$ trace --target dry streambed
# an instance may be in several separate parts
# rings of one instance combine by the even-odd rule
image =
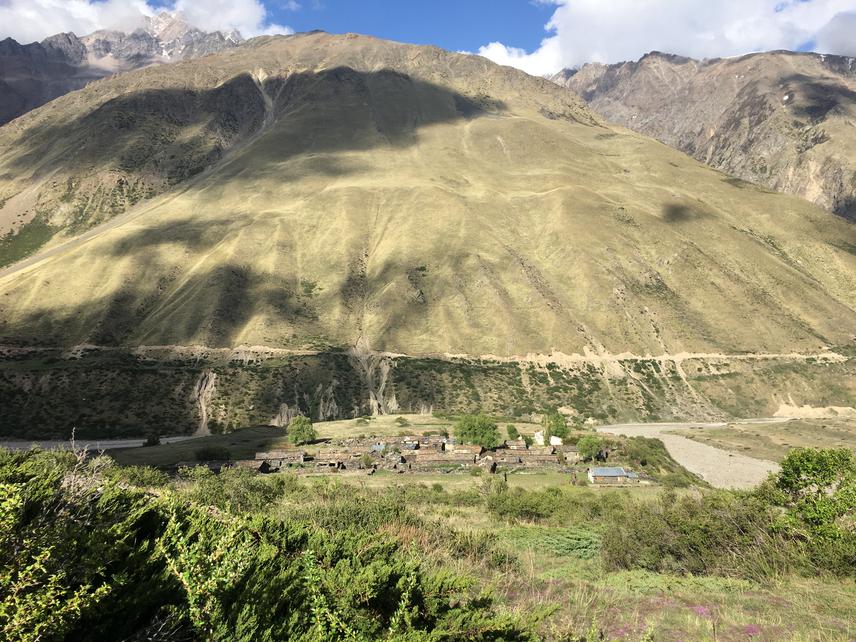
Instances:
[[[705,423],[660,423],[656,424],[623,424],[598,427],[599,432],[617,435],[649,437],[661,440],[672,458],[691,472],[699,476],[716,488],[751,488],[764,481],[770,473],[778,471],[780,467],[775,462],[758,459],[720,449],[673,433],[672,431],[694,428],[718,428],[726,425],[722,423],[709,424]]]

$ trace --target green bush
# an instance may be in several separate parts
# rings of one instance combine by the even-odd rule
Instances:
[[[668,491],[655,503],[629,502],[622,514],[614,514],[607,525],[603,541],[604,560],[608,568],[641,569],[657,572],[711,574],[757,579],[791,573],[856,576],[856,532],[853,528],[852,516],[856,506],[856,462],[849,450],[793,449],[783,462],[780,473],[752,493],[708,492],[700,496],[678,496]]]
[[[249,494],[271,499],[245,472],[226,471],[220,476],[201,475],[180,495],[168,490],[160,498],[128,488],[103,475],[105,464],[62,453],[0,451],[0,637],[11,641],[193,639],[220,640],[536,640],[529,624],[498,609],[490,596],[474,590],[468,581],[446,570],[424,565],[392,536],[376,533],[378,525],[389,519],[406,519],[406,504],[393,499],[356,505],[347,491],[341,493],[341,504],[325,515],[314,509],[312,522],[236,511],[235,498],[245,497],[238,486],[253,485]],[[491,550],[490,536],[458,536],[454,546],[469,555]],[[352,521],[359,515],[373,516],[357,526]],[[227,506],[232,513],[222,513],[211,506]]]
[[[516,440],[520,438],[520,434],[516,427],[512,424],[508,424],[506,427],[507,436],[509,440]]]
[[[284,476],[260,476],[244,468],[236,467],[223,470],[220,474],[199,476],[190,488],[185,491],[194,502],[217,507],[222,510],[238,513],[261,512],[269,510],[285,493],[291,478]]]
[[[301,445],[313,442],[317,437],[316,432],[312,423],[307,417],[301,416],[295,416],[289,423],[287,429],[288,440],[295,445]]]
[[[479,445],[486,448],[492,448],[498,446],[500,441],[496,423],[488,417],[483,415],[467,415],[460,418],[455,425],[455,437],[463,443]]]
[[[577,441],[577,446],[580,458],[585,461],[589,461],[595,458],[605,446],[605,441],[600,437],[592,435],[586,435]]]
[[[512,492],[503,492],[493,493],[487,498],[486,505],[489,512],[496,517],[508,520],[536,521],[545,519],[553,515],[561,508],[562,496],[561,492],[544,491],[534,492],[517,489]]]
[[[113,475],[115,478],[131,485],[143,488],[150,487],[163,487],[169,484],[171,478],[166,473],[151,466],[130,466],[126,467],[115,467]]]

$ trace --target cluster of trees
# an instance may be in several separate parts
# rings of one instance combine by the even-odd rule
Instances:
[[[454,435],[460,442],[479,445],[485,448],[494,448],[500,444],[500,438],[498,428],[496,422],[484,415],[480,414],[478,415],[467,415],[462,417],[456,422],[454,430]]]
[[[541,424],[544,433],[545,443],[549,443],[550,437],[555,436],[565,440],[568,436],[569,430],[565,417],[556,410],[551,410],[543,414]]]

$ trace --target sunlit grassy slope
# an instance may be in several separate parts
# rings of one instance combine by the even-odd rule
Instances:
[[[67,211],[88,188],[85,176],[65,203],[45,197],[45,215],[59,231],[46,258],[0,278],[0,338],[49,344],[346,346],[361,340],[374,349],[408,354],[445,353],[513,355],[534,352],[632,351],[636,353],[806,351],[850,342],[856,334],[856,228],[802,201],[741,184],[643,136],[598,123],[565,89],[482,59],[358,36],[307,35],[257,40],[246,47],[192,62],[146,70],[92,84],[0,129],[0,189],[11,195],[27,181],[62,191],[74,173],[119,171],[152,194],[80,242],[61,243],[111,215]]]

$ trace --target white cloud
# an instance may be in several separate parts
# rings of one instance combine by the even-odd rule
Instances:
[[[81,36],[99,29],[112,29],[131,31],[143,24],[144,17],[153,15],[164,9],[164,5],[184,12],[189,23],[205,31],[238,29],[245,37],[274,33],[293,33],[287,26],[270,23],[268,14],[261,0],[177,0],[169,3],[157,0],[0,0],[0,38],[11,37],[23,43],[33,42],[60,32],[72,32]]]
[[[499,63],[515,66],[534,74],[545,74],[590,62],[612,62],[637,59],[649,51],[656,50],[699,58],[732,56],[754,51],[777,49],[795,49],[810,41],[817,41],[819,49],[846,55],[853,50],[856,33],[853,28],[856,0],[548,0],[558,6],[546,28],[551,35],[544,39],[538,49],[531,53],[495,42],[480,48],[479,53]]]
[[[856,56],[856,12],[843,12],[835,15],[820,31],[817,35],[815,48],[818,52],[827,53],[834,53],[847,56]]]
[[[263,3],[259,0],[177,0],[175,8],[184,13],[189,23],[205,31],[226,30],[231,28],[238,29],[246,38],[264,34],[289,33],[294,32],[289,28],[282,25],[268,23],[267,11]]]

